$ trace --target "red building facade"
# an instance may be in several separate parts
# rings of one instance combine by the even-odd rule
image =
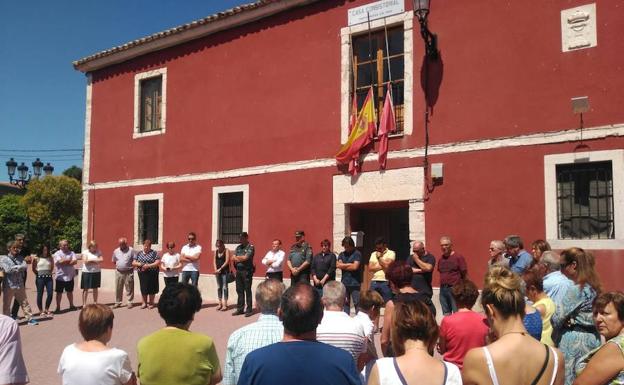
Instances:
[[[328,238],[337,252],[342,238],[354,231],[364,231],[364,251],[368,251],[375,236],[386,236],[402,258],[409,254],[409,240],[423,239],[436,257],[439,253],[438,238],[451,235],[456,250],[467,258],[470,276],[479,284],[486,269],[489,241],[518,233],[530,249],[531,240],[547,239],[557,251],[575,245],[594,251],[598,270],[607,288],[622,288],[618,275],[624,270],[624,123],[623,27],[619,22],[616,2],[597,2],[590,11],[580,8],[578,16],[597,28],[580,49],[563,37],[571,19],[562,11],[587,5],[582,1],[570,0],[542,3],[480,1],[462,2],[441,0],[433,2],[428,24],[438,37],[440,59],[426,62],[418,23],[409,1],[386,1],[405,10],[370,22],[371,31],[378,33],[389,28],[399,32],[402,63],[391,70],[402,77],[399,99],[402,133],[390,137],[387,170],[380,170],[377,161],[378,142],[364,152],[361,174],[352,178],[333,158],[347,134],[354,78],[351,39],[368,35],[369,23],[348,25],[349,10],[371,3],[367,1],[326,1],[294,0],[257,2],[81,59],[73,64],[88,75],[85,138],[83,241],[96,238],[106,255],[116,246],[117,237],[125,236],[137,245],[146,237],[157,238],[156,248],[173,239],[180,247],[188,232],[193,230],[206,250],[220,237],[233,244],[232,234],[245,229],[256,247],[256,275],[263,276],[264,268],[259,262],[275,237],[283,240],[286,250],[293,241],[294,231],[302,229],[316,251],[321,240]],[[589,108],[582,116],[573,112],[570,98],[588,96]],[[213,267],[208,254],[201,263],[201,273],[211,274]],[[424,114],[427,104],[430,112],[426,144]],[[430,165],[443,177],[432,181]],[[423,84],[429,84],[429,102],[425,102]],[[371,76],[363,69],[355,77]]]

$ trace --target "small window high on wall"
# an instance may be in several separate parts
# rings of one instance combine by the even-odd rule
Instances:
[[[397,133],[403,133],[404,126],[404,26],[400,25],[392,28],[382,29],[369,33],[363,33],[352,37],[352,59],[351,84],[354,84],[357,97],[358,110],[362,107],[370,86],[372,85],[377,117],[380,117],[387,88],[391,86],[392,96],[395,112]]]
[[[140,118],[140,125],[139,129],[141,133],[153,131],[157,131],[162,129],[161,125],[162,121],[161,117],[162,113],[162,76],[155,77],[144,79],[140,81],[140,101],[141,105]]]

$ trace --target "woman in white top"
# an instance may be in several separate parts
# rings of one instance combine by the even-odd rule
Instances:
[[[462,375],[464,385],[560,385],[564,383],[564,360],[560,351],[541,343],[529,335],[523,324],[525,305],[524,297],[520,292],[522,278],[505,267],[495,266],[486,275],[481,301],[496,341],[485,347],[471,349],[465,357]]]
[[[50,253],[47,245],[43,245],[41,249],[41,253],[32,261],[32,270],[36,277],[37,301],[37,305],[41,316],[52,316],[52,312],[49,311],[53,296],[53,280],[52,276],[54,268],[54,261]],[[47,293],[46,294],[45,309],[43,305],[43,300],[44,288]]]
[[[409,384],[430,385],[461,385],[461,375],[458,367],[453,364],[445,362],[433,357],[433,350],[438,338],[439,332],[438,326],[428,306],[417,300],[396,303],[391,326],[391,341],[396,357],[388,357],[377,360],[370,374],[368,385],[405,385]]]
[[[110,385],[136,385],[136,378],[133,372],[130,360],[127,353],[119,349],[107,347],[107,343],[111,341],[114,315],[111,309],[107,306],[96,304],[84,306],[79,315],[79,330],[85,341],[67,346],[61,356],[57,372],[62,376],[62,385],[80,385],[87,384]]]
[[[88,294],[89,290],[92,290],[93,302],[97,304],[98,296],[98,290],[101,284],[101,275],[100,264],[103,260],[103,259],[95,241],[91,241],[88,246],[88,249],[82,252],[82,259],[83,263],[82,268],[82,272],[80,285],[82,290],[82,299],[83,307],[87,302]]]
[[[171,241],[167,243],[167,251],[162,255],[161,260],[160,269],[163,270],[165,287],[173,283],[178,282],[179,278],[179,272],[181,271],[182,265],[180,261],[180,254],[175,252],[175,242]]]

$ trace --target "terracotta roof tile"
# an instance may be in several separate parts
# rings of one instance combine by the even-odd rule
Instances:
[[[116,47],[101,51],[73,62],[74,68],[78,69],[78,67],[90,61],[112,55],[119,52],[125,51],[138,46],[192,29],[203,25],[230,17],[240,13],[256,9],[280,0],[259,0],[252,3],[245,4],[220,12],[211,15],[201,19],[197,20],[171,28],[145,37],[137,39]]]

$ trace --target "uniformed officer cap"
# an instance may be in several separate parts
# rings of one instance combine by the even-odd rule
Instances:
[[[305,236],[305,232],[303,230],[299,230],[295,232],[295,237]]]

